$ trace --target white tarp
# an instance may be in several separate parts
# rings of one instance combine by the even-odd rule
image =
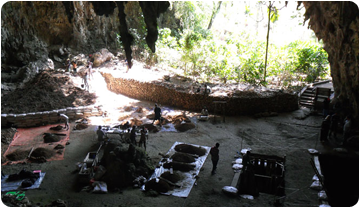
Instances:
[[[41,172],[43,173],[40,173],[40,177],[36,180],[32,186],[23,188],[24,187],[21,187],[22,182],[26,179],[14,181],[5,181],[8,179],[9,175],[5,175],[1,180],[1,189],[2,193],[4,191],[23,190],[28,189],[34,189],[39,188],[45,176],[45,172]]]
[[[183,180],[180,181],[175,184],[180,186],[180,188],[175,188],[171,190],[166,193],[161,193],[167,195],[171,195],[181,197],[188,197],[189,194],[193,186],[196,181],[195,177],[199,174],[200,170],[204,163],[210,151],[211,147],[191,144],[180,142],[175,142],[171,148],[171,149],[165,154],[170,156],[171,157],[176,152],[175,150],[175,146],[181,144],[185,144],[194,146],[204,148],[206,151],[205,155],[202,156],[197,158],[192,164],[196,165],[195,166],[194,170],[192,170],[188,172],[182,172],[177,170],[173,170],[175,171],[182,176]],[[159,163],[159,168],[156,168],[153,174],[148,180],[150,180],[154,178],[157,178],[163,173],[170,170],[162,166],[162,162]]]

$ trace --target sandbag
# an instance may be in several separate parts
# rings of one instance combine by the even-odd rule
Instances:
[[[326,192],[324,190],[320,190],[322,191],[318,192],[318,196],[319,200],[328,200],[328,198]]]
[[[234,163],[238,164],[242,164],[242,158],[239,158],[235,160]]]
[[[310,188],[311,188],[315,190],[320,190],[318,191],[322,190],[323,187],[322,186],[320,182],[321,181],[315,181],[311,184]]]
[[[107,190],[107,184],[105,182],[101,181],[95,181],[92,185],[94,188],[92,192],[93,193],[105,193],[109,192]]]
[[[243,167],[243,165],[241,164],[234,164],[232,167],[233,169],[238,170],[242,169]]]
[[[232,186],[224,186],[222,189],[222,191],[228,194],[232,195],[236,195],[238,193],[238,189]]]

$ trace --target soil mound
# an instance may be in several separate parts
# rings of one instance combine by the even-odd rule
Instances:
[[[134,180],[140,176],[149,177],[153,172],[155,168],[154,168],[152,160],[148,158],[146,154],[142,148],[139,148],[131,144],[130,145],[123,143],[114,140],[109,142],[106,146],[104,150],[104,154],[102,158],[101,157],[102,164],[106,169],[106,174],[100,179],[107,183],[109,189],[120,188],[124,188],[130,185]]]
[[[59,125],[55,127],[51,127],[50,130],[56,130],[56,131],[64,129],[63,128],[63,126]]]
[[[157,183],[155,178],[149,181],[145,184],[145,190],[147,191],[152,190],[156,191],[160,193],[165,193],[172,189],[170,185],[165,181],[160,179],[159,180]]]
[[[162,166],[165,168],[171,168],[171,166],[174,170],[178,170],[183,172],[187,172],[191,170],[194,170],[196,166],[193,164],[184,163],[176,162],[169,162],[171,163],[166,163]]]
[[[133,107],[131,106],[125,106],[124,109],[124,111],[129,112],[133,110]]]
[[[142,107],[138,107],[135,111],[135,112],[140,113],[142,113],[144,111]]]
[[[7,155],[6,158],[12,161],[16,161],[25,159],[28,155],[31,150],[30,148],[28,151],[25,151],[17,150],[12,153]]]
[[[7,94],[4,94],[1,99],[2,103],[1,108],[2,113],[13,113],[17,114],[19,113],[36,112],[47,111],[55,109],[60,109],[68,107],[85,106],[90,105],[95,103],[96,97],[94,93],[90,93],[74,86],[71,80],[68,76],[44,71],[36,75],[36,77],[30,81],[24,84],[23,88],[18,88],[12,92]]]
[[[176,125],[178,125],[182,123],[183,121],[187,123],[190,123],[191,122],[189,118],[183,115],[176,115],[174,116],[168,116],[167,119],[172,123]]]
[[[75,129],[78,130],[82,130],[88,128],[88,125],[87,124],[79,123],[80,124],[76,124]]]
[[[184,144],[179,144],[175,146],[175,150],[178,152],[188,153],[191,154],[195,154],[201,156],[205,155],[206,153],[206,149],[200,147],[196,147],[192,145]]]
[[[181,123],[183,124],[179,124],[175,125],[175,129],[180,132],[184,132],[190,130],[190,129],[194,129],[195,128],[195,124],[191,123]]]
[[[177,183],[179,181],[183,179],[183,177],[179,174],[175,172],[172,174],[168,171],[166,172],[165,172],[159,177],[161,177],[173,183]]]
[[[195,162],[195,158],[192,156],[188,154],[180,152],[176,152],[175,154],[171,156],[171,159],[176,162],[190,163]]]
[[[1,132],[1,143],[8,144],[10,144],[13,139],[14,135],[17,131],[15,128],[10,128],[6,129],[3,129]]]
[[[152,124],[144,124],[143,127],[144,125],[146,129],[147,128],[149,132],[155,133],[160,131],[159,130],[156,126],[155,126]]]
[[[60,136],[53,134],[49,133],[45,133],[44,135],[44,139],[43,137],[45,143],[57,142],[61,140]]]
[[[53,150],[45,149],[47,148],[38,147],[40,148],[36,148],[32,153],[31,156],[34,157],[43,157],[47,159],[52,157],[54,155],[54,151]]]
[[[130,125],[132,126],[136,125],[134,126],[140,126],[144,123],[140,120],[135,118],[130,120]]]
[[[131,116],[129,115],[124,115],[126,116],[122,116],[118,117],[118,121],[122,122],[122,124],[125,124],[127,122],[125,120],[129,118]]]

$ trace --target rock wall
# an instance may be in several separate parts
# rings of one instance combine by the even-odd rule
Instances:
[[[54,54],[63,59],[64,58],[58,48],[66,47],[78,51],[86,51],[90,53],[105,46],[112,48],[116,47],[116,35],[119,31],[118,12],[116,8],[111,14],[101,15],[97,15],[91,2],[84,2],[78,1],[74,2],[48,1],[22,2],[14,1],[10,1],[3,4],[1,15],[1,45],[2,51],[1,56],[3,64],[11,65],[21,67],[35,60],[47,59],[48,57],[53,59]]]
[[[289,112],[298,109],[298,95],[284,92],[269,92],[261,94],[254,92],[243,92],[237,96],[227,97],[217,97],[210,94],[209,96],[201,94],[193,94],[181,88],[176,88],[170,84],[161,82],[141,82],[133,79],[115,78],[110,73],[102,73],[108,86],[108,89],[116,93],[120,93],[132,98],[150,101],[165,105],[176,107],[186,110],[197,111],[201,111],[202,107],[206,105],[210,113],[222,114],[222,110],[224,110],[225,115],[251,115],[266,112]],[[226,101],[226,104],[217,104],[216,110],[214,102],[218,101]],[[223,105],[224,109],[220,109]]]
[[[65,109],[61,109],[49,111],[39,112],[34,112],[22,114],[1,114],[1,127],[14,126],[21,128],[33,127],[59,123],[59,118],[57,114],[62,113],[68,116],[69,120],[73,120],[77,119],[84,118],[91,116],[100,116],[103,114],[102,110],[96,107],[92,106],[83,106],[79,107],[69,107]]]
[[[315,33],[318,39],[322,39],[324,43],[324,49],[327,51],[331,68],[331,74],[334,86],[335,96],[342,105],[344,113],[351,113],[357,121],[359,117],[359,8],[354,2],[348,1],[340,1],[336,2],[324,1],[310,1],[306,2],[302,2],[306,9],[305,17],[305,21],[310,19],[308,25]]]

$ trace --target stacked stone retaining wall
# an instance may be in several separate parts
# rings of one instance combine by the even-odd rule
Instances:
[[[218,96],[189,93],[190,89],[185,89],[179,86],[175,86],[169,82],[142,82],[134,79],[114,78],[110,73],[102,73],[107,84],[108,89],[116,93],[119,93],[135,99],[150,101],[165,105],[176,107],[186,110],[199,111],[206,105],[210,113],[222,114],[220,107],[224,106],[224,115],[253,115],[258,113],[271,112],[289,112],[298,109],[298,95],[294,93],[275,91],[270,91],[265,93],[247,92],[240,92],[236,95],[233,94],[229,96]],[[216,110],[215,107],[214,101],[226,101],[225,105],[217,105]]]
[[[65,109],[60,109],[56,110],[39,112],[35,112],[20,114],[1,114],[1,127],[8,127],[13,126],[21,128],[29,127],[33,127],[59,123],[60,119],[58,113],[67,115],[69,118],[69,120],[74,120],[91,116],[100,116],[103,112],[98,107],[92,106],[82,106],[78,107],[69,107]]]

